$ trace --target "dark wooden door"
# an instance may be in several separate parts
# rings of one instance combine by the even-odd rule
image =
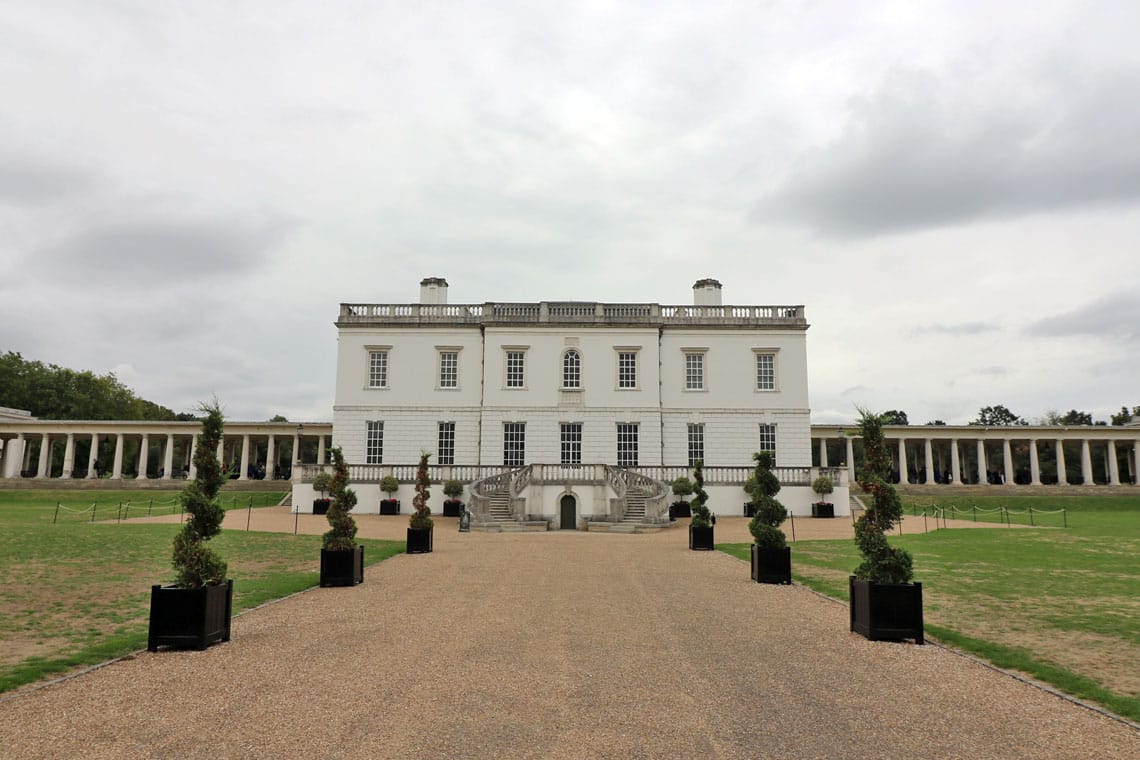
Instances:
[[[560,528],[566,530],[572,530],[576,529],[576,500],[572,495],[566,494],[561,498],[560,505]]]

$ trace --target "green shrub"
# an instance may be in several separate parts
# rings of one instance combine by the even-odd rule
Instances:
[[[312,488],[322,494],[322,499],[329,490],[332,477],[329,473],[321,471],[313,478]]]
[[[672,493],[683,501],[685,497],[693,494],[694,490],[694,485],[688,477],[684,476],[680,476],[671,483]]]
[[[694,486],[693,490],[694,498],[691,504],[692,518],[691,525],[695,527],[709,527],[711,523],[711,513],[707,505],[708,494],[703,488],[703,461],[699,460],[695,463],[693,477]]]
[[[414,529],[429,529],[433,527],[433,521],[430,516],[431,511],[427,503],[430,496],[428,489],[430,485],[430,478],[428,472],[428,459],[430,455],[422,452],[416,476],[415,493],[413,500],[414,512],[410,515],[409,522],[410,527]]]
[[[770,452],[753,453],[753,458],[756,463],[754,474],[749,480],[751,486],[750,495],[756,512],[748,527],[754,537],[756,545],[765,548],[782,548],[786,546],[786,535],[777,527],[787,518],[787,510],[774,496],[782,489],[778,478],[771,470],[774,461]]]
[[[216,452],[223,435],[223,416],[218,402],[215,398],[211,403],[198,407],[203,414],[202,431],[198,438],[194,456],[196,475],[180,494],[180,501],[188,519],[174,540],[172,562],[175,569],[175,584],[182,588],[200,588],[206,585],[217,585],[225,580],[228,565],[204,543],[220,532],[225,513],[217,496],[225,480]]]
[[[816,478],[812,483],[812,491],[820,495],[820,500],[823,501],[834,491],[834,484],[830,477],[824,475]]]
[[[447,480],[442,488],[445,495],[452,499],[457,499],[462,495],[464,487],[463,482],[456,480]]]
[[[902,520],[902,503],[889,480],[892,472],[892,462],[882,430],[883,417],[860,408],[860,426],[864,447],[864,464],[860,474],[860,485],[871,497],[871,504],[857,521],[855,527],[855,540],[865,560],[853,571],[857,578],[883,583],[907,583],[913,578],[913,561],[908,551],[891,547],[886,540],[886,534]]]
[[[328,487],[332,499],[326,517],[330,525],[330,530],[322,535],[322,547],[327,550],[352,550],[356,545],[354,540],[358,527],[350,513],[358,501],[355,492],[347,487],[349,481],[348,470],[340,448],[336,447],[330,450],[333,461],[333,473]]]
[[[380,490],[386,493],[391,498],[393,494],[397,492],[399,488],[399,481],[393,476],[389,475],[382,478],[379,485]]]

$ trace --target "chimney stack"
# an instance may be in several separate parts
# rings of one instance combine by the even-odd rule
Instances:
[[[721,290],[722,286],[720,282],[714,279],[708,278],[697,280],[693,287],[694,306],[722,306]]]
[[[420,304],[447,304],[447,295],[448,283],[443,277],[426,277],[420,283],[421,287]]]

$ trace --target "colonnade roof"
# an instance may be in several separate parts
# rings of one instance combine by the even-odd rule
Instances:
[[[1140,425],[1114,426],[1097,425],[1089,426],[1046,426],[1032,425],[992,426],[970,425],[884,425],[884,437],[890,439],[906,438],[911,439],[947,439],[954,438],[969,439],[984,438],[989,440],[1010,439],[1101,439],[1140,438]],[[836,424],[812,424],[811,429],[812,438],[824,438],[861,437],[858,425],[854,423],[848,425]]]
[[[196,421],[65,420],[12,420],[0,419],[0,433],[15,434],[21,433],[40,434],[94,433],[159,434],[194,435],[201,431],[201,423]],[[333,427],[332,422],[275,422],[237,421],[225,420],[224,431],[226,435],[243,435],[247,434],[291,436],[297,434],[299,425],[303,427],[303,435],[331,435]]]

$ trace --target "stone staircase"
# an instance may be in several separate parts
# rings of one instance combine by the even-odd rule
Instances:
[[[646,508],[646,502],[649,495],[648,489],[637,487],[631,487],[626,495],[626,508],[621,523],[625,523],[640,524],[645,522]]]
[[[490,494],[490,503],[489,512],[492,519],[496,522],[514,522],[515,518],[511,509],[510,502],[510,496],[507,490],[503,489]]]

